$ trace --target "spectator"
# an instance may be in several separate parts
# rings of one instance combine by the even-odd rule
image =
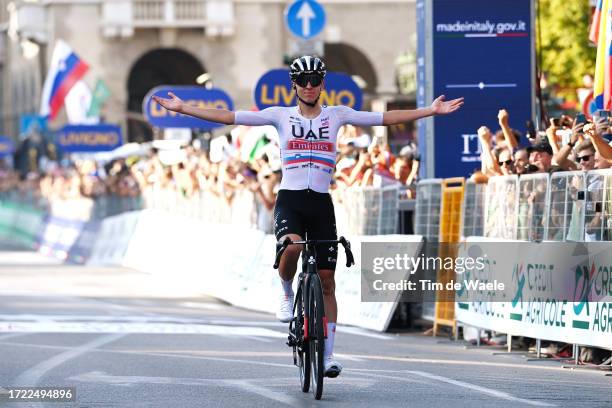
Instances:
[[[500,151],[498,158],[498,162],[502,175],[508,175],[515,174],[514,160],[513,160],[511,151],[505,147],[504,149]]]
[[[514,169],[515,173],[519,175],[527,173],[527,167],[529,164],[529,154],[527,148],[519,148],[514,154]]]
[[[543,140],[538,143],[532,147],[528,148],[529,155],[529,163],[537,168],[537,173],[549,172],[552,166],[553,150],[549,143]]]

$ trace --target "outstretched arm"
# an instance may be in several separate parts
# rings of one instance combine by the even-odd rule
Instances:
[[[203,109],[187,104],[170,91],[168,95],[172,98],[168,99],[162,98],[154,95],[152,98],[163,107],[166,109],[212,122],[222,123],[227,125],[231,125],[235,123],[235,112],[223,109]]]
[[[435,115],[452,113],[460,108],[463,104],[463,98],[459,98],[445,102],[445,96],[443,95],[434,100],[430,107],[411,110],[398,110],[385,112],[383,115],[383,125],[392,125],[412,121],[426,117]]]

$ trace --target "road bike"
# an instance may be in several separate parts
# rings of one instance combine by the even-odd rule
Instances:
[[[322,287],[316,262],[316,245],[341,244],[344,248],[346,255],[346,266],[349,267],[354,264],[354,258],[348,241],[343,236],[336,240],[308,240],[307,235],[304,241],[292,241],[289,237],[279,244],[273,268],[278,269],[280,260],[286,248],[290,245],[305,245],[302,254],[302,270],[298,278],[297,290],[293,307],[293,318],[289,325],[289,333],[287,345],[293,348],[293,356],[294,364],[299,368],[301,388],[303,392],[309,392],[311,385],[315,399],[321,399],[323,389],[325,340],[327,336],[327,319],[325,314]]]

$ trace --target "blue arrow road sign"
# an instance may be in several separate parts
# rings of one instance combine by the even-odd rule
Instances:
[[[296,0],[286,11],[286,22],[289,29],[296,36],[306,39],[312,38],[321,32],[325,24],[326,16],[323,6],[313,0]]]

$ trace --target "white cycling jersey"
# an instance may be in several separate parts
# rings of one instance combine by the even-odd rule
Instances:
[[[383,113],[357,111],[347,106],[323,106],[321,112],[316,118],[310,119],[304,118],[299,112],[297,107],[271,107],[257,112],[237,111],[235,115],[235,124],[240,125],[254,126],[271,125],[276,127],[279,135],[283,175],[280,189],[291,190],[302,190],[309,189],[323,193],[328,192],[336,162],[337,138],[338,131],[341,126],[348,124],[359,126],[378,126],[383,124]]]

